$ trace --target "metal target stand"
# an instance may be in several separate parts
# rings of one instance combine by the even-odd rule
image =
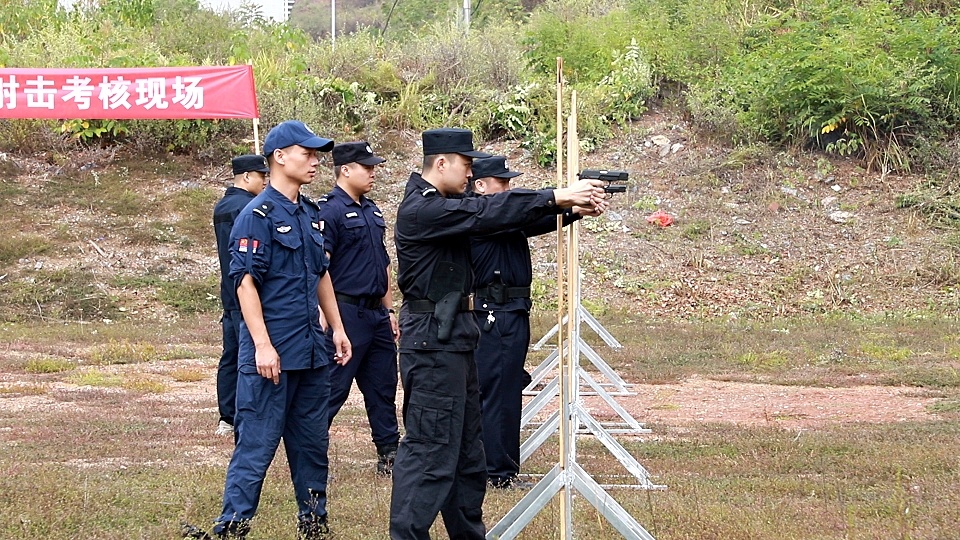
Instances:
[[[486,535],[486,540],[505,540],[515,538],[556,495],[560,493],[560,539],[570,540],[574,537],[573,500],[575,492],[590,503],[625,538],[631,540],[654,540],[653,536],[645,529],[577,463],[576,443],[578,432],[589,432],[603,444],[638,481],[637,487],[644,489],[664,489],[650,481],[650,474],[611,436],[612,432],[594,418],[582,403],[580,387],[584,385],[592,389],[591,395],[599,395],[624,421],[626,427],[621,433],[650,433],[617,404],[604,386],[611,386],[621,395],[628,393],[626,384],[580,337],[581,320],[586,320],[608,344],[621,345],[581,306],[578,252],[579,222],[564,228],[558,217],[558,255],[557,259],[559,292],[557,326],[534,347],[542,346],[554,333],[558,338],[558,347],[533,373],[534,380],[528,388],[535,386],[556,368],[557,374],[524,409],[521,423],[526,426],[556,395],[560,397],[560,407],[521,445],[521,463],[559,429],[560,460]],[[576,92],[571,95],[571,111],[568,121],[568,183],[573,181],[579,166],[579,145],[576,122]],[[557,158],[558,185],[564,185],[562,172],[562,59],[557,60]],[[600,384],[580,366],[581,352],[604,374],[607,384]]]

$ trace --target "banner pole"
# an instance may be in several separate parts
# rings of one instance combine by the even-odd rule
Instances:
[[[253,134],[254,142],[255,154],[260,154],[259,135],[259,119],[254,117],[253,122]]]

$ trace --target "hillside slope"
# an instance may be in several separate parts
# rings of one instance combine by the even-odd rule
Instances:
[[[581,247],[585,304],[596,309],[620,310],[660,317],[765,317],[840,310],[874,314],[900,310],[956,310],[959,268],[949,241],[908,210],[896,208],[895,196],[911,190],[921,178],[886,176],[860,169],[853,161],[808,153],[776,152],[758,147],[732,149],[699,136],[679,118],[655,111],[595,152],[581,156],[581,168],[623,169],[631,174],[627,193],[613,198],[613,209],[602,218],[583,221]],[[37,156],[0,155],[0,218],[6,232],[0,242],[0,318],[5,320],[149,317],[172,317],[185,311],[216,311],[217,262],[209,212],[231,175],[226,164],[204,165],[184,156],[141,157],[124,149],[56,150]],[[392,222],[408,173],[420,166],[418,133],[389,133],[372,143],[390,159],[378,172],[379,184],[373,195]],[[531,188],[555,183],[555,171],[536,168],[530,155],[511,140],[484,144],[485,151],[508,155],[510,166],[526,173],[515,184]],[[555,237],[548,235],[534,240],[537,300],[543,305],[553,301]],[[674,223],[664,229],[644,219],[657,209],[673,215]],[[333,177],[328,172],[306,191],[314,196],[328,191]]]

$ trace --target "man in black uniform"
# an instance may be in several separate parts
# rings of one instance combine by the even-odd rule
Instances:
[[[592,207],[602,202],[603,194],[600,181],[582,180],[567,188],[552,190],[514,190],[487,197],[462,197],[471,173],[472,158],[490,157],[474,150],[470,130],[445,128],[423,132],[423,175],[412,172],[399,207],[395,235],[398,265],[398,285],[404,297],[401,310],[400,375],[404,390],[403,417],[407,435],[401,440],[394,465],[390,525],[390,535],[393,540],[428,540],[430,527],[439,512],[451,539],[480,540],[486,535],[481,513],[487,479],[482,441],[478,379],[474,355],[479,333],[471,307],[473,281],[468,237],[516,227],[574,205]]]
[[[363,396],[373,440],[378,453],[377,474],[390,477],[399,439],[396,409],[397,376],[396,340],[399,336],[390,283],[389,259],[384,242],[386,225],[382,212],[366,195],[374,188],[376,166],[387,160],[375,155],[366,141],[337,144],[332,151],[336,185],[330,193],[319,200],[325,249],[330,260],[329,270],[344,326],[352,346],[353,358],[347,365],[332,367],[329,412],[330,425],[348,397],[354,378]]]
[[[266,158],[261,155],[242,155],[232,159],[233,184],[215,206],[213,217],[221,274],[220,287],[220,295],[223,308],[223,315],[221,320],[223,349],[217,372],[217,394],[220,419],[216,435],[233,435],[236,404],[237,367],[239,346],[240,308],[233,282],[228,278],[230,261],[229,246],[229,236],[235,220],[240,211],[257,195],[265,189],[269,170]]]
[[[489,483],[495,488],[523,487],[517,480],[520,461],[520,426],[522,410],[522,391],[526,382],[524,367],[530,336],[529,314],[532,304],[530,297],[532,270],[528,238],[556,231],[557,216],[547,216],[516,229],[471,238],[472,269],[475,276],[474,314],[481,332],[475,355],[479,379],[483,425],[483,439]],[[503,155],[474,160],[473,169],[473,192],[484,197],[511,190],[510,180],[523,173],[510,170]],[[563,212],[563,222],[565,226],[587,215],[599,215],[607,207],[605,202],[592,208],[574,207]]]

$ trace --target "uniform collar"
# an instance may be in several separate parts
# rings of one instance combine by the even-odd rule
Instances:
[[[274,203],[285,210],[289,215],[294,215],[297,210],[300,209],[300,202],[303,196],[302,194],[298,194],[298,202],[294,203],[288,199],[285,195],[281,193],[269,184],[264,191],[265,196]]]
[[[247,190],[236,186],[232,185],[226,188],[225,195],[247,194],[252,198],[256,196]]]
[[[363,207],[370,203],[369,199],[364,196],[366,195],[361,195],[359,199],[359,203],[353,200],[351,196],[341,187],[339,185],[335,185],[328,198],[332,197],[332,198],[341,202],[346,206],[357,204],[362,207]]]

